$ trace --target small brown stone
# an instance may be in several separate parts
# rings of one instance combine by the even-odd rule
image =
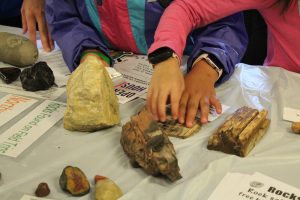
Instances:
[[[43,197],[47,196],[50,192],[50,190],[47,184],[47,183],[42,182],[42,183],[39,184],[35,192],[35,195],[38,197]]]

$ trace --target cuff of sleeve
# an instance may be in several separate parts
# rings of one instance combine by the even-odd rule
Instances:
[[[81,59],[88,54],[93,54],[97,56],[102,60],[108,64],[110,67],[111,61],[110,63],[110,58],[106,56],[106,55],[99,51],[88,50],[81,53]]]
[[[191,68],[193,68],[196,63],[201,60],[204,59],[208,65],[209,64],[218,74],[218,81],[219,79],[222,75],[223,73],[223,69],[219,67],[209,58],[209,54],[205,53],[204,53],[202,54],[196,58],[194,62],[193,63]]]

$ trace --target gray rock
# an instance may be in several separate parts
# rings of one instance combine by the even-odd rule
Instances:
[[[35,63],[38,57],[38,50],[34,43],[32,42],[27,38],[23,36],[5,32],[0,32],[0,61],[19,67],[24,67],[29,66]]]

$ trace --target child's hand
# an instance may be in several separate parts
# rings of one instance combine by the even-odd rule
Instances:
[[[201,112],[201,120],[200,118],[201,123],[206,123],[208,120],[209,106],[212,105],[215,107],[218,114],[222,113],[222,108],[220,103],[216,97],[214,86],[215,83],[218,78],[217,72],[209,65],[203,60],[196,63],[193,69],[186,75],[185,80],[185,89],[182,96],[180,101],[179,116],[179,123],[185,123],[187,127],[192,127],[197,111],[200,110]]]
[[[170,58],[156,65],[155,66],[154,71],[148,92],[147,99],[147,108],[152,114],[155,120],[164,121],[166,120],[166,104],[169,96],[170,99],[173,119],[178,119],[178,111],[179,103],[182,93],[184,89],[184,80],[177,58]]]

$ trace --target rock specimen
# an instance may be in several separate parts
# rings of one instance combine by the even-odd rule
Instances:
[[[96,175],[95,178],[95,199],[98,200],[116,200],[122,196],[123,194],[121,190],[118,185],[108,178],[107,178],[103,176]]]
[[[294,122],[293,121],[292,126],[291,128],[294,133],[299,134],[300,134],[300,122]]]
[[[16,80],[19,76],[21,72],[22,71],[18,68],[14,67],[6,67],[4,68],[0,68],[0,77],[4,82],[8,84]]]
[[[32,42],[27,38],[26,37],[5,32],[0,32],[0,61],[19,67],[24,67],[29,66],[35,63],[38,57],[38,50],[34,43]]]
[[[120,122],[119,113],[119,107],[118,100],[115,94],[113,84],[105,68],[105,64],[93,56],[90,56],[73,72],[68,81],[67,86],[67,108],[64,115],[64,128],[73,131],[89,131],[87,132],[95,131],[115,125]]]
[[[163,175],[167,177],[170,181],[175,181],[181,178],[179,171],[180,170],[178,164],[173,145],[168,138],[159,128],[157,122],[153,120],[151,115],[144,109],[136,115],[131,117],[131,121],[128,122],[122,127],[121,144],[125,153],[126,153],[132,163],[142,167],[148,174],[155,175]]]
[[[231,117],[225,121],[225,123],[218,128],[217,132],[212,135],[209,139],[207,147],[208,149],[221,151],[226,153],[233,154],[243,157],[247,156],[248,154],[260,140],[265,134],[270,124],[270,120],[266,118],[268,113],[267,110],[257,111],[259,110],[246,107],[242,107],[235,111]]]
[[[39,62],[35,64],[32,67],[24,69],[21,73],[20,77],[23,89],[30,91],[34,91],[45,90],[49,89],[54,83],[54,77],[53,73],[51,69],[47,64],[46,62]]]
[[[173,137],[182,138],[187,138],[193,135],[199,131],[201,127],[199,123],[195,123],[191,128],[184,127],[186,126],[183,124],[178,123],[177,120],[172,119],[172,118],[169,114],[165,122],[159,122],[158,125],[162,132],[169,136]]]
[[[61,188],[65,191],[69,193],[73,196],[82,196],[90,192],[90,185],[85,175],[79,168],[70,166],[66,166],[68,167],[65,167],[60,177],[59,182]]]
[[[35,192],[35,195],[38,197],[43,197],[47,196],[50,192],[50,190],[47,184],[47,183],[42,182],[42,183],[39,184]]]

